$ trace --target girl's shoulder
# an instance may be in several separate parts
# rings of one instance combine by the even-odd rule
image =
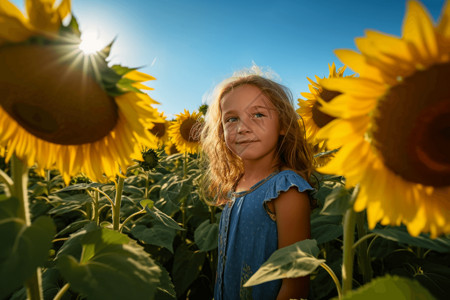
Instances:
[[[265,200],[275,199],[279,196],[281,192],[285,192],[294,187],[300,192],[310,191],[314,190],[308,182],[300,175],[292,169],[283,169],[271,178],[266,186],[266,195]]]

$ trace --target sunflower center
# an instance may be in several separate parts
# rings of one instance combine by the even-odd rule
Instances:
[[[63,56],[69,56],[69,51],[61,50],[64,46],[40,45],[13,45],[0,48],[0,105],[22,128],[38,138],[52,143],[64,145],[75,145],[95,142],[106,136],[115,126],[118,120],[118,109],[114,99],[109,96],[105,92],[92,77],[84,72],[80,65],[71,62],[76,61],[76,53],[73,58],[62,61]]]
[[[313,104],[312,111],[312,118],[316,125],[320,128],[324,127],[326,125],[330,122],[335,119],[335,118],[326,114],[319,110],[322,105],[317,101]],[[330,102],[332,99],[341,94],[340,92],[336,91],[332,91],[325,89],[323,89],[320,93],[320,97],[326,102]]]
[[[151,133],[157,137],[163,137],[166,131],[166,127],[165,127],[164,123],[154,123],[154,127],[150,130]]]
[[[375,125],[373,135],[376,147],[381,153],[385,163],[388,168],[406,180],[417,183],[438,187],[450,185],[450,86],[448,82],[450,75],[450,62],[433,66],[426,70],[418,72],[407,78],[400,84],[390,89],[384,98],[380,100],[377,113],[375,117]]]
[[[199,142],[199,129],[200,123],[193,119],[191,118],[187,118],[189,119],[184,120],[181,125],[180,128],[180,133],[183,138],[184,139],[189,142]]]

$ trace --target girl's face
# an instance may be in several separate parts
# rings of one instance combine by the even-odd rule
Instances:
[[[284,133],[280,130],[278,114],[275,108],[269,99],[262,93],[260,89],[252,85],[243,85],[236,88],[224,96],[221,101],[222,123],[226,145],[235,154],[245,161],[257,161],[265,158],[274,159],[278,141],[279,135]]]

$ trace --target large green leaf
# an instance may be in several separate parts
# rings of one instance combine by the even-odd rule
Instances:
[[[169,216],[164,213],[158,209],[154,206],[150,209],[147,205],[146,209],[147,213],[153,217],[154,221],[170,228],[178,230],[186,230],[184,229],[178,225],[178,223]]]
[[[9,198],[0,201],[0,295],[0,299],[4,298],[16,289],[23,285],[26,280],[36,271],[37,267],[42,266],[47,260],[52,244],[52,240],[56,230],[51,218],[43,216],[36,219],[31,226],[26,226],[23,220],[16,217],[17,209],[19,205],[17,198]]]
[[[401,243],[419,247],[434,250],[441,253],[450,253],[450,239],[445,237],[435,238],[437,239],[432,239],[427,236],[423,234],[416,237],[411,236],[404,227],[388,227],[384,228],[376,228],[371,231],[385,238]]]
[[[348,190],[343,186],[338,186],[333,189],[330,194],[325,197],[325,202],[321,212],[322,215],[338,215],[343,216],[349,207],[350,194]]]
[[[158,285],[160,281],[161,271],[141,246],[123,234],[106,228],[98,228],[98,229],[90,231],[83,235],[80,241],[82,246],[82,255],[80,261],[70,255],[59,256],[57,262],[57,266],[63,277],[69,282],[72,289],[92,299],[153,299]]]
[[[341,236],[342,236],[343,232],[342,220],[342,216],[335,215],[331,216],[321,215],[315,211],[311,216],[311,234],[312,238],[316,240],[318,245],[328,242],[332,241]]]
[[[74,191],[78,191],[85,190],[89,188],[100,188],[106,185],[98,183],[81,183],[79,184],[71,185],[64,188],[58,191],[58,193],[63,192]]]
[[[160,283],[158,286],[155,297],[156,300],[176,300],[176,295],[175,288],[174,284],[173,284],[169,273],[160,263],[156,262],[157,264],[160,268],[162,272]]]
[[[216,223],[210,224],[210,220],[206,220],[195,230],[194,237],[195,242],[201,251],[209,251],[214,249],[218,247],[218,237],[219,225]]]
[[[182,244],[176,249],[172,271],[174,284],[175,284],[175,289],[178,297],[180,297],[189,287],[197,278],[200,272],[204,262],[206,256],[204,252],[194,252],[188,249],[186,245]]]
[[[173,229],[163,225],[156,224],[149,228],[143,225],[137,225],[131,229],[131,233],[138,239],[142,241],[146,244],[159,246],[164,247],[173,253],[173,241],[176,235],[176,231]]]
[[[292,245],[279,249],[272,254],[269,258],[243,286],[247,287],[278,279],[285,278],[292,278],[305,276],[313,272],[321,263],[325,262],[325,260],[316,258],[319,252],[319,249],[315,240],[303,240]]]
[[[415,280],[394,276],[387,275],[387,276],[381,278],[377,278],[356,290],[351,292],[344,296],[341,300],[377,300],[381,299],[386,300],[397,300],[401,299],[416,300],[431,300],[435,298],[423,287]]]
[[[192,178],[190,177],[180,180],[178,176],[171,175],[173,176],[165,183],[161,186],[160,195],[163,198],[170,201],[175,204],[178,204],[181,199],[189,195],[193,188],[192,182]]]

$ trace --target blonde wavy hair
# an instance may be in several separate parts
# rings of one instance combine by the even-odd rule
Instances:
[[[241,75],[227,79],[217,86],[213,94],[213,100],[208,109],[205,119],[205,123],[201,133],[201,140],[205,172],[205,177],[203,181],[203,187],[210,199],[214,199],[213,204],[223,204],[228,201],[227,195],[244,171],[242,160],[226,147],[222,122],[221,102],[224,96],[239,86],[250,85],[257,87],[269,99],[276,109],[279,117],[280,128],[285,130],[285,134],[280,136],[278,144],[279,169],[284,168],[292,169],[308,181],[313,171],[313,155],[306,141],[303,123],[293,107],[292,95],[288,88],[272,80],[259,75],[245,75]]]

